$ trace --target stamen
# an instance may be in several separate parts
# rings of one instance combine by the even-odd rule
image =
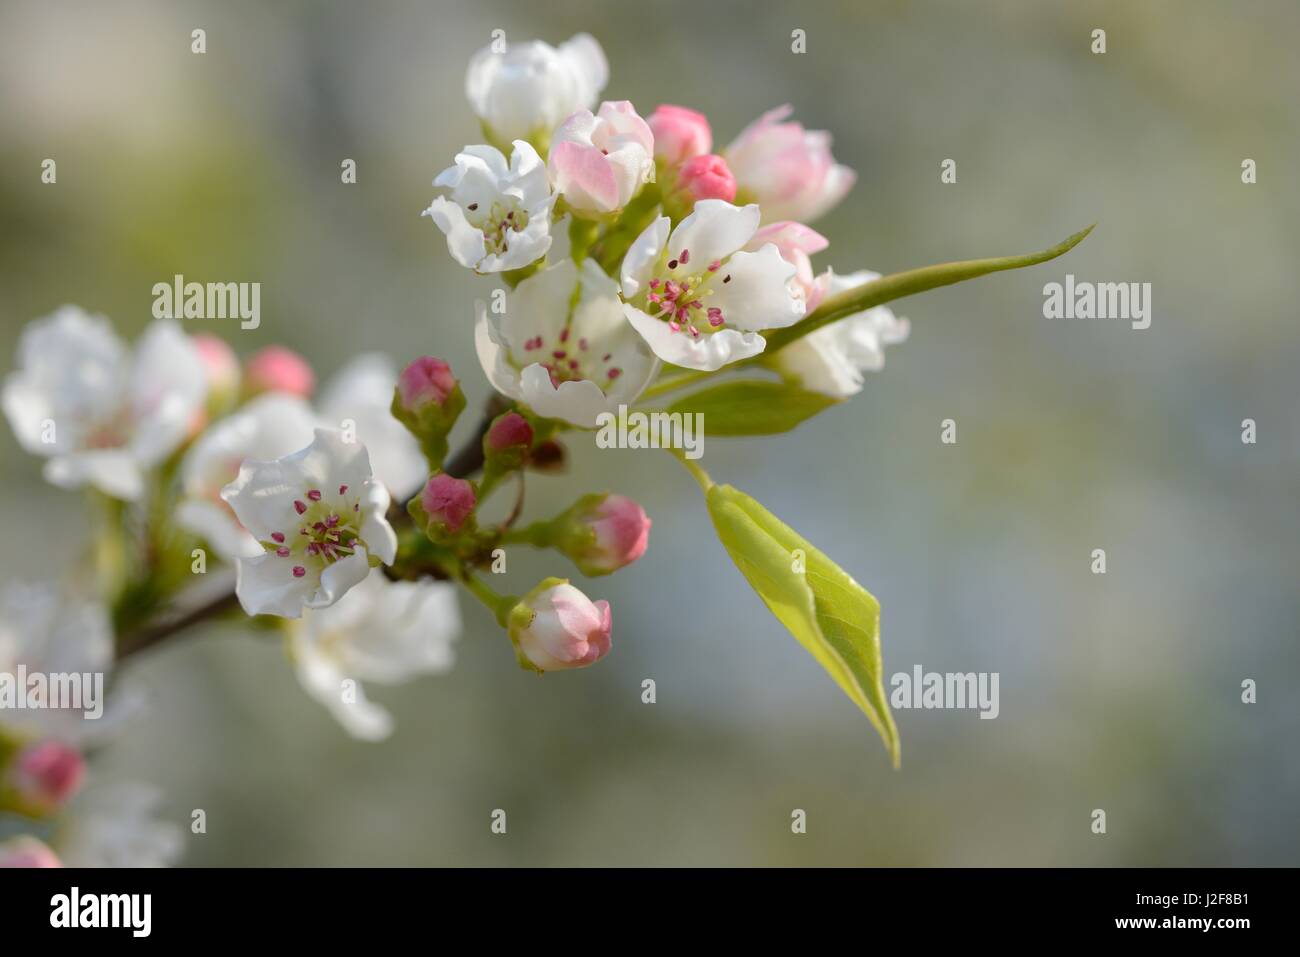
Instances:
[[[339,494],[342,495],[346,494],[348,487],[347,485],[339,485]]]
[[[279,532],[273,532],[271,535],[272,540],[278,543],[282,543],[285,541],[285,537],[283,533]]]
[[[721,260],[715,260],[708,265],[707,269],[711,272],[716,272],[720,268],[721,264]]]
[[[314,502],[320,502],[323,494],[317,489],[312,489],[307,492],[307,498]]]
[[[295,500],[294,506],[298,514],[304,514],[307,510],[306,504],[299,500]]]
[[[680,262],[684,265],[689,263],[689,259],[690,255],[688,249],[683,249],[680,256]]]
[[[278,557],[289,557],[290,553],[290,549],[287,547],[282,547],[278,549],[277,548],[276,553]]]
[[[295,578],[299,578],[304,577],[306,573],[306,569],[302,566],[295,566],[292,571],[292,573]]]

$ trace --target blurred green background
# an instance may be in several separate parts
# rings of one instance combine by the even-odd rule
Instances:
[[[709,441],[704,462],[715,477],[743,487],[826,551],[882,601],[885,670],[1000,671],[1001,717],[982,722],[973,711],[898,711],[904,766],[896,773],[867,722],[759,603],[713,538],[694,484],[666,455],[571,444],[572,478],[533,481],[530,514],[544,516],[593,486],[639,498],[655,520],[648,556],[617,576],[579,585],[615,606],[615,653],[592,670],[537,678],[518,670],[503,633],[470,601],[453,673],[372,694],[397,713],[398,733],[379,746],[353,742],[298,686],[277,643],[236,628],[211,628],[129,663],[126,680],[150,693],[153,711],[95,763],[98,778],[139,777],[161,785],[176,821],[205,808],[209,833],[187,837],[186,864],[1237,865],[1300,863],[1297,667],[1300,458],[1297,185],[1300,6],[1290,2],[932,2],[543,4],[485,3],[2,3],[0,16],[0,321],[7,368],[22,324],[68,301],[108,314],[131,336],[150,319],[151,285],[181,272],[189,279],[262,282],[261,329],[208,321],[243,355],[276,341],[303,352],[325,378],[359,349],[448,358],[477,405],[489,392],[472,352],[472,301],[491,286],[452,263],[439,232],[419,215],[456,148],[480,138],[462,93],[465,62],[500,27],[513,40],[595,34],[612,62],[606,97],[690,105],[708,113],[720,146],[762,110],[789,101],[807,126],[834,131],[836,156],[861,175],[847,202],[816,225],[833,243],[816,264],[888,272],[938,261],[1038,250],[1097,220],[1097,231],[1063,261],[926,294],[895,306],[914,328],[858,397],[781,438]],[[49,487],[6,429],[1,437],[5,577],[59,577],[80,556],[88,521],[79,497]],[[1152,282],[1153,326],[1043,320],[1042,286],[1069,273],[1083,280]],[[517,552],[508,585],[520,591],[567,564]],[[939,444],[943,418],[958,420],[958,445]],[[1090,551],[1107,549],[1109,574],[1090,574]],[[1107,809],[1108,834],[1090,834],[1091,809]],[[1244,417],[1258,420],[1259,444],[1240,444]],[[508,811],[508,835],[489,833],[492,809]],[[58,160],[57,186],[39,182],[44,157]],[[1258,185],[1239,182],[1244,157],[1258,161]],[[1240,703],[1242,679],[1258,680],[1258,704]],[[808,834],[791,834],[791,809],[808,811]],[[357,160],[358,184],[340,184],[342,159]],[[943,159],[957,160],[958,184],[939,183]],[[193,28],[207,30],[207,54],[189,52]],[[658,704],[640,703],[645,677],[658,681]],[[789,52],[793,28],[807,31],[808,53]],[[1088,51],[1096,27],[1107,30],[1108,53]]]

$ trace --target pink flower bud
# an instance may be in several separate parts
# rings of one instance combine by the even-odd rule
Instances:
[[[476,496],[472,485],[466,480],[458,479],[444,473],[440,473],[430,478],[421,494],[421,504],[430,522],[445,526],[448,531],[456,533],[476,508]]]
[[[711,130],[707,118],[701,113],[681,106],[660,105],[647,120],[654,137],[655,157],[670,165],[676,166],[694,157],[709,153],[712,148]]]
[[[315,375],[306,360],[293,351],[274,344],[263,349],[250,358],[245,367],[246,382],[249,393],[254,394],[271,391],[279,391],[306,397],[310,396],[315,387]]]
[[[564,580],[551,578],[544,581],[518,603],[511,612],[507,624],[510,636],[522,664],[541,672],[586,667],[610,652],[612,621],[610,606],[603,600],[592,602],[587,596]]]
[[[84,761],[78,751],[56,740],[44,740],[23,749],[18,755],[10,774],[9,784],[23,805],[40,814],[47,813],[63,805],[79,787],[84,777],[85,769]]]
[[[677,178],[677,188],[681,191],[688,193],[692,202],[704,199],[720,199],[729,203],[735,198],[737,190],[736,182],[724,159],[716,155],[709,154],[694,157],[688,160],[680,167]]]
[[[232,395],[238,387],[240,378],[240,369],[238,359],[229,345],[217,336],[207,333],[192,335],[192,342],[198,354],[205,371],[210,392]]]
[[[785,122],[793,110],[787,105],[770,111],[752,123],[723,151],[747,200],[760,203],[764,222],[792,219],[812,221],[839,203],[854,183],[856,176],[853,170],[836,162],[831,152],[831,138],[828,132],[807,130],[798,122]]]
[[[638,503],[626,496],[614,494],[602,495],[583,496],[565,515],[558,548],[579,566],[583,573],[590,576],[609,574],[639,559],[646,550],[651,521]]]
[[[398,380],[397,387],[401,403],[408,411],[415,412],[430,402],[442,406],[456,387],[457,381],[446,362],[437,358],[425,356],[416,359],[403,369]]]
[[[513,449],[527,449],[531,447],[534,436],[533,428],[521,414],[512,411],[505,414],[494,421],[487,435],[487,447],[490,452],[503,452]]]
[[[40,840],[26,835],[23,835],[0,845],[0,868],[62,868],[62,863],[54,852]]]

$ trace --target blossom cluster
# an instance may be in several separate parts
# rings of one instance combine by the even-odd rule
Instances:
[[[451,455],[450,435],[466,405],[460,382],[443,360],[422,355],[402,367],[380,352],[358,354],[322,386],[307,359],[276,345],[241,361],[224,341],[159,318],[129,347],[106,319],[67,305],[26,328],[0,400],[21,447],[44,460],[44,476],[61,489],[84,489],[104,517],[94,597],[64,597],[46,586],[4,598],[0,666],[106,672],[184,606],[209,561],[232,576],[239,608],[272,624],[303,687],[355,737],[373,741],[392,733],[393,717],[362,688],[447,671],[461,624],[455,594],[460,586],[491,609],[522,667],[539,673],[588,667],[611,652],[613,610],[564,578],[548,577],[518,596],[498,594],[481,574],[514,544],[554,550],[589,578],[613,573],[637,561],[647,550],[651,521],[639,503],[620,493],[586,492],[558,516],[518,525],[526,473],[565,467],[564,433],[594,429],[602,416],[693,379],[749,367],[832,402],[860,391],[864,372],[882,367],[884,347],[907,338],[908,324],[883,306],[856,311],[768,350],[768,340],[877,274],[813,269],[812,258],[830,245],[810,224],[837,206],[854,183],[854,172],[833,158],[829,133],[804,129],[787,105],[763,114],[717,151],[709,119],[686,106],[659,105],[645,116],[628,100],[602,100],[609,67],[597,41],[582,34],[556,48],[540,42],[482,49],[470,62],[464,89],[487,143],[466,145],[432,181],[439,192],[425,210],[455,263],[509,290],[502,309],[479,303],[472,333],[484,374],[497,394],[469,446]],[[81,789],[87,748],[80,721],[16,722],[0,710],[0,809],[39,820],[59,813]],[[180,836],[150,817],[157,798],[136,796],[115,806],[134,830],[55,849],[31,836],[0,846],[0,865],[124,859],[101,847],[124,839],[146,861],[164,863],[176,854]],[[518,487],[515,507],[504,521],[484,521],[479,508],[496,490]]]

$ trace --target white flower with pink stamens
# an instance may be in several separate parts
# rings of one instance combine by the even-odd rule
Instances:
[[[596,115],[585,109],[574,113],[555,132],[548,160],[548,169],[555,188],[574,212],[603,215],[612,213],[626,206],[644,184],[655,179],[654,139],[650,128],[628,101],[603,102]]]
[[[885,346],[905,342],[910,330],[908,319],[898,317],[886,306],[877,306],[841,319],[792,342],[773,355],[773,365],[805,388],[837,398],[845,398],[861,391],[864,383],[863,373],[883,369]],[[817,278],[825,287],[826,294],[833,295],[880,278],[879,274],[865,270],[838,276],[829,269]]]
[[[622,263],[621,278],[626,318],[661,360],[690,369],[713,372],[726,364],[760,354],[767,344],[758,331],[789,326],[803,317],[806,305],[792,284],[796,266],[785,261],[775,245],[768,242],[756,251],[743,251],[758,229],[761,215],[757,205],[738,207],[719,199],[698,201],[693,212],[670,231],[670,219],[661,216],[634,241]]]
[[[449,252],[457,262],[482,274],[519,269],[543,257],[551,246],[551,215],[554,202],[545,166],[535,149],[525,141],[516,140],[509,163],[500,151],[487,145],[466,146],[455,158],[455,165],[439,173],[432,185],[451,189],[450,197],[438,196],[424,212],[446,236]]]
[[[173,452],[201,419],[207,394],[207,378],[200,351],[173,320],[157,320],[147,327],[132,355],[103,316],[91,316],[76,306],[67,306],[25,327],[19,343],[19,370],[7,376],[3,388],[3,408],[23,449],[48,459],[43,472],[48,481],[63,488],[92,486],[113,497],[133,501],[144,496],[146,473]]]
[[[564,260],[521,282],[509,297],[505,315],[489,315],[482,302],[478,306],[476,345],[481,364],[493,386],[507,397],[523,402],[542,417],[562,419],[583,428],[595,428],[598,416],[637,399],[656,373],[659,364],[625,320],[616,282],[603,273],[594,261],[584,260],[581,270],[570,260]]]
[[[347,442],[338,431],[317,428],[314,441],[305,449],[273,461],[245,460],[235,481],[222,490],[222,498],[231,505],[240,523],[261,543],[263,553],[239,559],[236,593],[247,614],[273,614],[290,618],[300,617],[304,608],[326,608],[366,577],[372,564],[391,564],[396,557],[397,536],[385,517],[391,498],[383,483],[373,477],[366,448],[357,442]]]

